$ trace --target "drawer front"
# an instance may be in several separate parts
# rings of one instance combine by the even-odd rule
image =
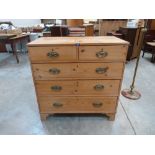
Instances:
[[[114,79],[120,79],[122,78],[123,70],[123,63],[58,63],[54,64],[33,64],[32,66],[34,74],[34,78],[37,80],[51,80],[54,78],[86,78],[90,79],[88,78]]]
[[[79,49],[79,59],[82,60],[86,60],[103,61],[125,61],[126,57],[127,47],[122,45],[118,46],[80,46]]]
[[[75,81],[36,81],[35,86],[36,84],[36,88],[38,95],[71,95],[75,94],[77,90],[76,91],[77,82]]]
[[[122,78],[123,68],[123,63],[79,63],[78,71],[78,75],[80,75],[80,77],[87,78],[102,78],[107,79],[105,78],[110,79],[120,79]]]
[[[119,92],[120,80],[79,80],[78,83],[78,92],[76,93],[83,95],[91,95],[108,96],[118,96],[119,94]]]
[[[63,61],[73,61],[77,60],[77,51],[75,46],[65,46],[67,47],[63,46],[54,46],[49,47],[29,47],[29,52],[30,58],[32,62],[46,62]]]
[[[101,98],[90,97],[79,97],[81,98],[75,97],[40,97],[39,100],[40,107],[40,111],[43,113],[114,113],[116,108],[116,106],[117,98],[113,97],[111,98],[105,97],[106,98],[100,97]]]
[[[107,96],[118,96],[119,90],[120,81],[118,80],[80,80],[76,81],[72,80],[73,81],[37,81],[36,84],[37,91],[39,95],[77,95],[81,96],[84,95],[88,95]]]
[[[76,77],[77,75],[77,64],[75,63],[58,63],[54,64],[32,64],[33,74],[34,72],[34,78],[37,80],[52,80],[54,78],[61,78],[72,77]]]

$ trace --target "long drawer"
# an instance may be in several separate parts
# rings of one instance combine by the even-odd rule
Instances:
[[[42,62],[46,62],[47,64],[47,62],[64,61],[73,61],[77,60],[77,50],[75,46],[51,46],[47,47],[29,47],[29,52],[30,58],[32,63]]]
[[[86,79],[93,78],[116,79],[120,79],[122,78],[123,70],[123,63],[58,63],[54,64],[32,64],[32,68],[34,73],[34,76],[35,80],[51,80],[59,78],[88,78]]]
[[[47,95],[45,96],[52,95],[60,95],[58,96],[65,95],[87,95],[106,96],[118,96],[119,94],[119,90],[120,80],[75,80],[67,81],[62,80],[64,81],[36,81],[36,89],[38,94],[42,96]]]
[[[40,112],[43,113],[115,113],[117,98],[115,97],[107,98],[109,97],[101,97],[97,98],[93,97],[56,97],[39,97],[39,102]]]
[[[125,61],[127,47],[122,45],[118,45],[120,46],[80,46],[79,49],[79,60],[83,60],[88,61],[88,60],[99,61]]]

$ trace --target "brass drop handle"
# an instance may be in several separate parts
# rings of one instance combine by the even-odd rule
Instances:
[[[104,85],[100,84],[98,84],[94,86],[94,89],[98,91],[103,90],[104,89]]]
[[[91,104],[96,108],[98,108],[102,106],[104,104],[101,102],[95,102]]]
[[[108,52],[104,51],[103,52],[103,48],[102,50],[96,53],[96,57],[100,58],[104,58],[104,57],[108,56]]]
[[[53,105],[54,107],[58,108],[63,106],[63,104],[58,102],[54,102]]]
[[[49,73],[53,74],[53,75],[61,73],[60,72],[60,70],[56,68],[51,68],[50,70],[49,68]]]
[[[47,55],[49,58],[54,58],[59,57],[59,53],[52,51],[50,52],[48,52]]]
[[[98,67],[100,68],[96,68],[96,73],[101,74],[102,74],[106,73],[109,68],[110,67]]]
[[[56,91],[61,91],[62,89],[62,87],[57,85],[53,86],[51,86],[51,90]]]

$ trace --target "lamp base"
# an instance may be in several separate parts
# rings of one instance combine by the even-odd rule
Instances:
[[[140,98],[141,96],[141,94],[137,91],[133,90],[132,93],[130,89],[125,89],[121,91],[121,94],[125,97],[129,99],[136,100]]]

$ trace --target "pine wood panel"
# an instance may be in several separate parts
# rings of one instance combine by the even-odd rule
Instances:
[[[40,109],[41,113],[115,113],[116,106],[116,102],[117,98],[115,97],[107,98],[109,97],[97,97],[99,98],[91,97],[53,97],[40,97],[39,100],[40,105]]]
[[[60,78],[64,78],[68,77],[73,78],[71,77],[76,77],[77,73],[77,63],[57,63],[55,64],[33,64],[32,66],[34,74],[35,79],[38,80],[51,80],[55,78],[55,79]],[[58,70],[58,73],[55,74],[49,71],[53,70],[55,70],[53,69]]]
[[[86,95],[91,96],[89,95],[104,96],[118,96],[119,91],[120,80],[74,80],[60,81],[56,80],[58,81],[36,81],[36,85],[37,91],[39,95],[47,95],[45,96],[52,95],[60,95],[58,96],[65,95]],[[54,87],[56,87],[54,86],[61,87],[61,89],[59,90],[54,90],[50,88]],[[97,88],[101,86],[102,88]]]
[[[91,36],[87,37],[42,37],[36,40],[35,40],[28,44],[29,47],[34,47],[41,46],[39,47],[49,46],[58,45],[63,46],[70,45],[74,45],[74,46],[78,44],[79,45],[95,45],[93,46],[98,45],[129,45],[129,43],[128,42],[121,39],[117,38],[113,36]]]
[[[73,81],[36,81],[36,87],[38,95],[74,95],[76,90],[77,82],[72,80]],[[56,86],[61,87],[61,90],[56,90],[50,89],[55,86]]]
[[[88,60],[97,61],[103,61],[101,62],[110,61],[124,61],[126,57],[126,54],[127,46],[122,45],[120,46],[80,46],[79,49],[79,60],[83,60],[88,61]],[[103,51],[103,56],[101,55],[102,53]],[[105,52],[105,56],[104,54]]]
[[[93,95],[110,96],[118,96],[119,94],[119,90],[120,80],[79,80],[78,83],[78,92],[77,92],[78,94],[87,95]]]
[[[77,60],[77,51],[76,46],[66,46],[68,47],[62,46],[63,47],[59,46],[50,46],[48,47],[29,47],[29,56],[32,62],[44,62],[48,63],[46,62],[62,61],[73,61]],[[56,52],[56,56],[50,56],[51,52]]]
[[[101,78],[110,79],[121,79],[122,77],[123,67],[123,63],[55,63],[53,64],[33,64],[32,67],[33,68],[34,76],[36,80],[53,80],[59,78],[76,78],[74,79],[81,78],[98,78],[103,79]],[[58,71],[57,73],[53,73],[54,70]],[[51,71],[52,69],[52,73]]]
[[[92,77],[93,79],[93,77],[97,79],[97,78],[106,79],[121,79],[122,77],[122,75],[123,63],[79,63],[78,74],[81,78],[88,78]]]

